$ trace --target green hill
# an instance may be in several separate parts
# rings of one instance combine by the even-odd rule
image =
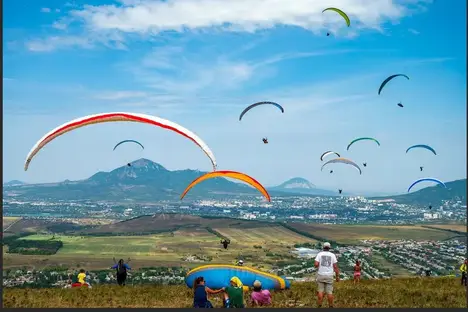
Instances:
[[[29,289],[7,288],[3,290],[3,303],[5,308],[96,308],[100,307],[113,308],[121,307],[132,308],[190,308],[193,300],[193,292],[184,285],[176,286],[127,286],[122,288],[113,286],[96,286],[91,289]],[[353,285],[352,281],[343,281],[335,284],[335,307],[340,308],[417,308],[466,308],[466,289],[460,285],[459,279],[451,278],[406,278],[404,279],[374,280],[361,281],[360,285]],[[316,308],[316,284],[312,282],[306,283],[293,283],[291,289],[284,291],[272,292],[273,302],[273,307],[306,308]],[[210,298],[215,308],[223,306],[219,295],[215,295]],[[325,301],[323,306],[328,307]],[[245,298],[249,297],[248,293]]]
[[[432,205],[439,205],[445,200],[454,200],[461,201],[462,205],[466,205],[467,201],[466,197],[467,189],[466,179],[462,179],[458,180],[445,183],[448,188],[444,188],[438,185],[427,187],[417,191],[411,193],[393,196],[379,197],[375,197],[371,199],[392,199],[399,203],[409,204]]]

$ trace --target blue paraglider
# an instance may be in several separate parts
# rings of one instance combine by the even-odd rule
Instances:
[[[218,289],[229,286],[230,279],[235,276],[239,278],[244,286],[253,287],[254,280],[260,280],[263,289],[276,290],[290,289],[290,282],[283,277],[281,277],[251,268],[242,266],[226,265],[206,265],[190,270],[185,279],[186,284],[189,288],[193,287],[194,280],[198,277],[202,276],[206,282],[206,286],[212,289]]]

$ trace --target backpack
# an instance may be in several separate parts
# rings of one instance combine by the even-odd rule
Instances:
[[[117,273],[118,275],[122,275],[127,273],[127,269],[124,263],[120,264],[119,264],[117,268]]]

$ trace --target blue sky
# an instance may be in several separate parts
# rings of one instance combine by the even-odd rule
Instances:
[[[4,65],[3,80],[4,138],[3,181],[15,179],[31,182],[48,182],[86,178],[99,170],[108,171],[140,157],[149,158],[172,170],[189,168],[210,171],[210,160],[191,142],[174,134],[151,126],[122,123],[95,125],[69,133],[53,141],[36,155],[26,173],[23,164],[27,154],[36,141],[53,128],[69,120],[94,113],[124,111],[151,114],[174,121],[198,134],[214,152],[220,169],[245,172],[267,186],[275,185],[295,176],[305,177],[319,187],[359,192],[402,193],[417,178],[429,176],[448,181],[466,177],[466,1],[391,0],[271,0],[73,1],[43,1],[5,0],[4,4]],[[333,174],[321,170],[320,155],[327,150],[334,150],[360,164],[368,163],[361,176],[345,165],[335,165]],[[277,101],[285,108],[283,115],[273,106],[256,107],[239,122],[237,117],[246,105],[263,100]],[[390,82],[379,97],[376,92],[382,80],[394,73],[406,73],[411,80],[398,78]],[[346,152],[346,146],[352,139],[364,136],[376,137],[382,144],[379,148],[371,142],[359,142]],[[406,148],[414,144],[429,144],[438,151],[437,157],[421,149],[405,155]],[[113,153],[113,146],[123,139],[136,139],[146,146],[144,151],[129,143]],[[329,6],[340,8],[351,16],[350,28],[337,13],[320,11]],[[266,135],[271,143],[265,146],[260,139]],[[405,108],[396,105],[400,100]]]

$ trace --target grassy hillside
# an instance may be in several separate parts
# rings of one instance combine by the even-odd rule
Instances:
[[[90,289],[4,289],[3,294],[4,308],[66,308],[70,307],[83,308],[92,308],[103,307],[114,308],[119,307],[136,308],[191,307],[193,296],[191,290],[184,286],[140,286],[136,287],[128,286],[121,288],[113,286],[96,286]],[[431,308],[461,308],[466,307],[466,289],[459,284],[459,280],[454,278],[413,278],[409,279],[374,280],[364,281],[355,287],[351,281],[345,281],[335,284],[335,307],[346,308],[370,307],[381,308],[406,308],[410,307]],[[316,283],[297,283],[292,285],[291,290],[273,292],[273,307],[295,307],[299,308],[316,307]],[[215,307],[221,307],[222,303],[219,295],[210,298]],[[328,306],[324,302],[324,307]]]

